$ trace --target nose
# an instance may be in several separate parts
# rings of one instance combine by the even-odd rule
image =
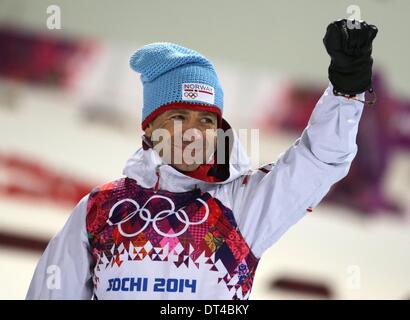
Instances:
[[[187,144],[188,144],[195,141],[200,140],[204,139],[203,138],[201,130],[198,129],[193,127],[188,127],[190,128],[186,128],[183,132],[184,142],[182,143]]]

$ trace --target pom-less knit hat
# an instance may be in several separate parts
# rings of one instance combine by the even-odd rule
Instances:
[[[223,92],[213,65],[209,60],[199,53],[195,51],[173,43],[161,42],[146,45],[137,50],[130,58],[130,65],[133,70],[141,74],[141,78],[143,89],[142,130],[160,113],[170,109],[180,108],[184,108],[214,112],[218,115],[218,121],[221,122],[223,107]]]

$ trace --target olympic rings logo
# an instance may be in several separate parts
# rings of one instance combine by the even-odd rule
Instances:
[[[195,199],[205,207],[205,212],[204,216],[200,221],[194,222],[190,221],[188,216],[183,207],[176,211],[175,210],[175,205],[171,199],[167,197],[159,195],[154,195],[149,198],[142,207],[135,200],[127,198],[119,201],[110,209],[109,215],[107,221],[106,221],[110,226],[117,225],[121,235],[125,237],[133,237],[144,231],[151,222],[155,231],[160,235],[164,237],[177,237],[185,232],[190,225],[199,225],[206,221],[209,215],[209,207],[205,201],[199,198]],[[165,219],[171,215],[175,215],[176,217],[184,226],[179,232],[171,234],[165,233],[159,229],[157,222]],[[136,209],[130,213],[120,221],[114,223],[110,220],[117,207],[124,203],[131,203]],[[157,198],[162,199],[169,203],[170,209],[163,210],[159,212],[152,218],[151,213],[145,206],[152,200]],[[122,225],[134,217],[137,213],[140,219],[145,222],[141,229],[133,233],[128,233],[123,230]]]
[[[195,92],[186,92],[185,91],[184,96],[188,98],[188,97],[192,99],[196,99],[194,98],[198,97],[198,93],[194,91]]]

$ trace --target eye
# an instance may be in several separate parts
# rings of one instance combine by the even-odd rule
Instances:
[[[176,120],[177,120],[181,121],[185,119],[185,117],[183,115],[178,114],[171,116],[171,119]]]
[[[201,122],[204,123],[208,124],[212,124],[214,123],[214,119],[211,117],[203,117],[202,119],[201,117]]]

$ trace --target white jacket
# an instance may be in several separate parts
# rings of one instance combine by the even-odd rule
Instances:
[[[345,177],[357,152],[356,137],[363,106],[361,102],[333,95],[330,84],[316,105],[308,124],[301,136],[278,160],[255,170],[250,170],[250,163],[238,139],[234,140],[231,157],[238,156],[238,161],[229,165],[229,178],[223,182],[211,183],[186,176],[163,162],[153,149],[139,149],[127,162],[123,172],[125,177],[95,188],[78,203],[64,227],[49,243],[37,266],[26,299],[145,299],[248,299],[251,291],[253,277],[260,257],[271,246],[294,224],[304,216],[307,209],[316,207],[333,184]],[[158,183],[158,191],[154,192],[153,187]],[[357,97],[364,100],[364,92]]]

